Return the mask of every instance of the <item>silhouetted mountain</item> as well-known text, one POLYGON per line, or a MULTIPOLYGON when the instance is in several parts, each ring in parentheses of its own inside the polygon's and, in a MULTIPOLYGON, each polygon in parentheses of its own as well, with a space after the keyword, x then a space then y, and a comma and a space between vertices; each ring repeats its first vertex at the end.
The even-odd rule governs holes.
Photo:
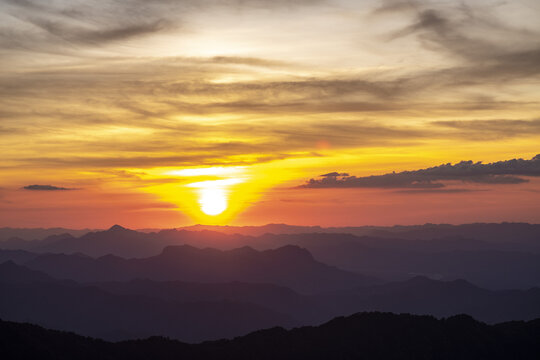
POLYGON ((16 263, 21 264, 29 261, 37 257, 39 255, 37 254, 22 250, 0 250, 0 263, 8 261, 12 261, 16 263))
POLYGON ((55 233, 42 240, 27 241, 23 238, 0 241, 0 249, 20 249, 37 252, 70 253, 81 252, 95 257, 110 254, 126 257, 145 257, 158 254, 165 246, 189 244, 198 247, 213 247, 223 249, 228 249, 245 246, 249 246, 259 249, 266 249, 289 244, 307 245, 295 242, 296 237, 316 236, 328 239, 347 237, 350 233, 354 241, 371 247, 425 251, 480 250, 496 250, 530 252, 540 253, 540 224, 503 223, 497 224, 434 225, 381 227, 366 226, 362 227, 323 228, 317 226, 307 227, 278 224, 271 224, 263 226, 234 227, 230 226, 207 226, 199 225, 183 228, 179 230, 174 229, 151 232, 134 231, 116 225, 105 231, 89 232, 75 237, 73 231, 62 229, 62 233, 55 233), (283 240, 292 238, 292 242, 283 240))
POLYGON ((398 240, 393 239, 388 243, 381 239, 380 243, 374 238, 335 234, 330 237, 324 234, 303 234, 298 235, 267 235, 262 237, 266 243, 271 241, 275 243, 286 242, 307 248, 317 260, 336 266, 343 269, 390 280, 402 280, 415 275, 422 275, 437 279, 451 280, 460 279, 466 279, 477 285, 492 289, 498 289, 519 288, 524 289, 540 285, 540 254, 511 251, 491 250, 457 250, 445 251, 428 245, 423 249, 416 241, 409 244, 399 244, 398 240))
POLYGON ((490 291, 478 288, 464 281, 442 282, 419 277, 407 281, 312 295, 301 295, 287 288, 269 284, 241 283, 211 283, 159 282, 148 280, 135 280, 127 282, 107 282, 83 285, 70 281, 56 280, 42 273, 9 262, 0 265, 0 290, 3 295, 0 301, 0 318, 18 321, 29 321, 58 329, 77 331, 82 334, 112 339, 124 339, 159 334, 187 340, 206 340, 223 336, 233 336, 268 325, 315 325, 337 316, 347 315, 360 311, 374 310, 434 315, 439 317, 465 313, 491 323, 510 320, 529 320, 540 316, 540 288, 526 291, 490 291), (211 315, 220 322, 219 326, 212 324, 211 315))
POLYGON ((267 234, 294 234, 317 233, 332 233, 337 234, 344 233, 353 234, 359 236, 386 237, 413 240, 429 240, 447 238, 462 238, 492 242, 507 242, 515 240, 526 242, 540 242, 540 224, 516 223, 478 223, 457 225, 443 224, 432 224, 401 226, 390 226, 329 227, 325 228, 318 226, 298 226, 283 224, 269 224, 261 226, 221 226, 199 225, 183 227, 178 229, 195 230, 208 230, 230 234, 237 234, 257 236, 267 234))
POLYGON ((531 241, 537 243, 540 239, 540 224, 516 223, 502 222, 504 223, 475 223, 458 225, 442 224, 430 224, 410 226, 398 226, 376 229, 377 231, 365 235, 380 236, 385 236, 385 233, 392 237, 397 237, 405 239, 416 239, 427 240, 445 238, 465 238, 491 242, 503 242, 516 241, 527 242, 531 241))
POLYGON ((121 295, 139 295, 158 298, 172 301, 189 302, 195 302, 228 301, 244 303, 253 303, 280 313, 286 314, 295 319, 301 324, 312 324, 329 319, 328 312, 317 304, 310 296, 300 294, 286 287, 269 284, 237 282, 217 283, 200 283, 173 281, 157 281, 137 279, 125 282, 104 282, 91 284, 108 292, 121 295))
POLYGON ((109 229, 105 231, 89 232, 78 238, 69 237, 65 237, 58 239, 51 237, 46 238, 39 244, 34 244, 32 251, 52 253, 64 253, 68 254, 77 253, 83 253, 92 256, 103 256, 109 254, 115 254, 127 257, 140 257, 158 254, 168 243, 157 238, 155 233, 149 234, 128 229, 115 224, 109 229))
POLYGON ((346 290, 316 294, 309 296, 298 294, 289 289, 265 284, 231 283, 215 284, 206 284, 175 282, 158 282, 147 280, 136 280, 128 282, 106 282, 94 284, 109 292, 126 295, 141 295, 177 301, 215 301, 224 300, 255 303, 267 308, 290 315, 304 325, 317 324, 337 316, 347 315, 361 311, 384 311, 434 315, 438 317, 444 317, 464 313, 490 323, 514 320, 528 320, 540 317, 540 289, 490 291, 475 286, 463 280, 444 282, 421 277, 416 277, 411 280, 346 290))
POLYGON ((115 295, 93 286, 82 285, 67 281, 57 281, 45 275, 11 263, 4 263, 0 267, 0 318, 15 321, 27 321, 56 329, 74 331, 80 334, 114 340, 139 338, 154 335, 161 335, 189 341, 198 341, 237 336, 261 328, 278 325, 287 327, 298 324, 291 317, 252 303, 230 301, 226 299, 211 301, 175 301, 136 295, 115 295))
POLYGON ((11 238, 18 238, 22 240, 30 240, 43 239, 49 236, 63 234, 67 233, 73 236, 81 236, 91 231, 96 231, 89 229, 77 229, 55 228, 14 228, 4 227, 0 229, 0 243, 11 238))
MULTIPOLYGON (((269 224, 258 226, 241 226, 219 225, 206 225, 196 224, 198 225, 187 226, 178 228, 179 230, 200 231, 208 231, 219 232, 232 235, 237 234, 252 236, 258 236, 266 234, 293 234, 316 233, 320 233, 327 232, 326 229, 319 226, 299 226, 283 224, 269 224)), ((340 231, 335 231, 335 233, 340 233, 340 231)))
MULTIPOLYGON (((270 249, 291 244, 308 249, 318 261, 350 271, 394 281, 407 279, 415 275, 422 275, 437 279, 451 280, 463 278, 483 287, 494 289, 519 288, 524 289, 540 285, 540 255, 537 251, 540 247, 540 225, 504 223, 496 224, 438 225, 380 227, 361 227, 361 229, 387 237, 359 236, 348 234, 327 233, 267 234, 255 237, 251 236, 226 234, 210 231, 163 230, 158 232, 146 233, 131 230, 115 225, 106 231, 92 232, 76 238, 68 234, 55 235, 40 241, 25 242, 21 245, 40 253, 62 253, 69 254, 82 253, 96 257, 111 254, 123 257, 146 257, 160 254, 164 247, 171 245, 192 245, 198 247, 210 247, 227 250, 239 247, 249 246, 258 250, 270 249), (433 240, 395 238, 402 235, 406 237, 421 237, 439 236, 433 240), (486 240, 487 234, 493 234, 495 240, 486 240), (468 238, 459 236, 473 236, 468 238)), ((289 230, 330 231, 319 227, 297 227, 275 224, 262 227, 247 227, 248 229, 289 230)), ((20 258, 6 257, 0 254, 0 260, 12 259, 20 264, 20 258)), ((123 275, 113 279, 127 279, 123 275)), ((225 227, 229 232, 236 227, 225 227)), ((293 287, 290 283, 278 283, 293 287)), ((196 277, 187 280, 199 281, 196 277)), ((108 267, 112 261, 104 262, 108 267)), ((98 270, 87 269, 92 273, 98 270)), ((339 228, 349 230, 358 228, 339 228)), ((221 227, 209 227, 216 230, 221 227)), ((16 247, 17 240, 11 246, 16 247)), ((109 272, 101 271, 103 275, 109 272)), ((199 226, 194 229, 204 228, 199 226)))
POLYGON ((379 359, 383 360, 404 359, 488 359, 492 360, 505 359, 537 360, 540 356, 540 320, 487 325, 476 321, 470 317, 462 315, 440 320, 428 316, 398 315, 386 313, 360 313, 344 318, 337 318, 317 327, 302 327, 287 331, 280 327, 262 330, 231 340, 224 340, 194 344, 188 344, 157 337, 142 340, 113 343, 83 337, 70 333, 48 330, 34 325, 0 321, 0 346, 6 358, 73 359, 155 359, 236 359, 379 359))
POLYGON ((480 288, 464 280, 446 281, 437 281, 422 277, 416 277, 407 281, 383 284, 359 289, 346 290, 316 295, 312 297, 316 304, 327 311, 327 318, 354 313, 360 311, 388 311, 398 313, 429 314, 438 317, 445 317, 460 314, 467 314, 485 322, 492 323, 514 320, 529 320, 540 317, 540 288, 534 288, 527 290, 506 290, 492 291, 480 288))
MULTIPOLYGON (((207 231, 197 232, 169 230, 148 234, 116 227, 107 231, 92 233, 76 239, 66 236, 52 242, 43 240, 43 246, 35 247, 42 252, 57 252, 71 254, 77 253, 104 254, 128 254, 140 256, 144 254, 161 254, 164 244, 197 244, 225 249, 248 244, 252 247, 261 250, 291 244, 308 249, 318 261, 346 270, 393 281, 406 279, 416 275, 422 275, 437 279, 451 280, 464 278, 480 286, 492 289, 527 288, 540 285, 540 254, 514 251, 510 251, 512 246, 519 250, 518 242, 499 243, 462 239, 410 240, 386 238, 360 237, 348 234, 323 234, 325 233, 266 235, 252 237, 240 235, 228 235, 207 231)), ((0 249, 0 260, 11 259, 18 263, 24 263, 15 258, 14 252, 11 256, 0 249)), ((126 276, 120 276, 109 280, 125 280, 126 276)), ((86 277, 85 281, 93 279, 100 280, 100 277, 86 277)), ((111 266, 110 262, 102 261, 104 266, 111 266)), ((289 283, 278 283, 289 286, 294 286, 289 283)), ((101 271, 103 276, 109 272, 101 271)), ((196 277, 189 280, 199 281, 196 277)))
POLYGON ((0 242, 0 249, 20 249, 40 253, 63 253, 67 254, 82 253, 95 257, 111 254, 127 258, 152 256, 158 254, 167 246, 190 244, 197 246, 223 247, 229 249, 248 245, 251 241, 242 237, 207 231, 197 232, 181 230, 164 230, 148 233, 127 229, 119 225, 115 225, 106 231, 89 232, 79 237, 74 237, 69 234, 57 234, 49 236, 41 240, 28 241, 14 238, 0 242))
POLYGON ((23 283, 46 282, 51 282, 56 280, 48 275, 42 272, 28 269, 28 268, 15 264, 12 260, 5 262, 0 264, 0 283, 23 283))
POLYGON ((87 282, 98 281, 121 281, 142 278, 157 280, 177 280, 195 282, 222 282, 237 281, 275 284, 289 287, 298 291, 308 293, 329 290, 334 290, 368 285, 378 282, 374 279, 335 268, 316 261, 307 250, 294 246, 286 246, 271 250, 259 251, 246 247, 225 251, 208 248, 200 249, 185 245, 166 247, 160 255, 141 259, 125 259, 111 255, 95 259, 78 255, 48 254, 39 256, 25 263, 30 268, 42 271, 60 279, 70 279, 87 282))

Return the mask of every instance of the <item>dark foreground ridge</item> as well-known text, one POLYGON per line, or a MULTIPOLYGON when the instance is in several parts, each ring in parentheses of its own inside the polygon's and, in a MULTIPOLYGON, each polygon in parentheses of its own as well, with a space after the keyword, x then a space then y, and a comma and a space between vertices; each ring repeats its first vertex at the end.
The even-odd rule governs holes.
POLYGON ((20 359, 24 358, 43 359, 209 359, 410 359, 540 359, 540 319, 526 322, 510 322, 493 325, 486 325, 463 314, 440 320, 430 316, 419 316, 404 314, 376 313, 360 313, 347 317, 339 317, 317 327, 302 327, 288 331, 280 327, 258 331, 236 339, 190 344, 159 337, 114 343, 84 337, 71 333, 49 330, 34 325, 0 321, 0 347, 4 359, 20 359))

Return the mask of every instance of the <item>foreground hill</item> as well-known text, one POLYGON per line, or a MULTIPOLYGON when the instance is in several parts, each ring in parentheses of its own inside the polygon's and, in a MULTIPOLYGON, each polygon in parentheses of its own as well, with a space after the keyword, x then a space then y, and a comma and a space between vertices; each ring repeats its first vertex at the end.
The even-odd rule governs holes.
POLYGON ((376 359, 384 360, 397 359, 488 359, 492 360, 503 359, 538 359, 540 355, 540 320, 505 323, 490 326, 463 315, 440 320, 428 316, 398 315, 387 313, 359 313, 345 318, 337 318, 317 327, 303 327, 290 330, 275 328, 258 331, 236 339, 190 344, 156 337, 142 340, 113 343, 83 337, 70 333, 48 330, 34 325, 0 321, 0 347, 5 358, 74 359, 151 359, 155 360, 168 359, 376 359))

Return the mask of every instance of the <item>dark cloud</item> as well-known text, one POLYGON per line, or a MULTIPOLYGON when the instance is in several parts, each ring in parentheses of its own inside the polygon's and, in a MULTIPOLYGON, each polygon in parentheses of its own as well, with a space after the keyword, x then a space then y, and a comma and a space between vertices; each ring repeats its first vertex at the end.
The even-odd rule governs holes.
POLYGON ((337 177, 339 176, 346 177, 350 175, 348 173, 344 173, 333 172, 329 173, 320 175, 320 177, 337 177))
POLYGON ((76 190, 72 188, 59 187, 51 185, 28 185, 23 187, 23 189, 29 190, 40 191, 57 191, 76 190))
POLYGON ((343 175, 336 172, 323 175, 321 179, 311 179, 305 184, 299 187, 306 188, 397 188, 420 189, 437 189, 445 187, 444 181, 459 180, 457 181, 487 184, 516 184, 528 182, 528 180, 517 176, 540 176, 540 153, 530 160, 516 159, 485 164, 480 162, 464 161, 454 164, 449 163, 425 169, 361 177, 343 175))

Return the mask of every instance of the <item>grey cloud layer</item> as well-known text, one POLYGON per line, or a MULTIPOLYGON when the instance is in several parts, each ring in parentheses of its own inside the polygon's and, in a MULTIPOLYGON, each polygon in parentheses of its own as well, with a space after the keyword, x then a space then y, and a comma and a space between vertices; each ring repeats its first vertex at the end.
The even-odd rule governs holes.
POLYGON ((517 184, 529 181, 517 176, 540 176, 540 154, 529 160, 515 159, 485 164, 480 162, 464 161, 454 164, 449 163, 425 169, 361 177, 351 176, 334 172, 322 175, 319 179, 311 179, 305 184, 299 187, 306 188, 397 188, 420 189, 437 189, 445 187, 444 181, 455 180, 466 182, 489 184, 517 184))

